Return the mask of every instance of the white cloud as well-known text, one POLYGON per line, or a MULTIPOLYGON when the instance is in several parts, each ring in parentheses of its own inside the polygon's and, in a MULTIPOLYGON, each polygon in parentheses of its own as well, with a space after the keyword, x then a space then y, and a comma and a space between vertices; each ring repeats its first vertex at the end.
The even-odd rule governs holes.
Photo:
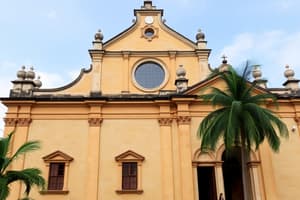
POLYGON ((267 32, 259 33, 243 33, 236 36, 233 41, 222 49, 213 59, 216 63, 220 63, 220 57, 224 54, 228 56, 228 61, 234 66, 238 66, 242 64, 245 60, 249 59, 253 61, 258 63, 253 64, 263 64, 263 76, 267 78, 272 87, 275 85, 276 87, 280 86, 285 80, 283 74, 285 65, 288 64, 295 70, 296 74, 300 79, 300 61, 299 57, 300 47, 300 32, 291 33, 287 33, 283 31, 277 30, 267 32))
POLYGON ((7 97, 9 94, 9 89, 12 88, 12 84, 11 81, 15 79, 16 79, 16 74, 19 68, 17 64, 13 62, 9 61, 0 61, 0 72, 1 76, 0 83, 0 97, 7 97))
POLYGON ((58 16, 56 11, 54 10, 52 10, 47 13, 47 18, 52 20, 57 18, 57 16, 58 16))
POLYGON ((274 1, 275 5, 275 8, 276 6, 278 10, 287 11, 292 9, 296 9, 300 4, 299 4, 300 2, 297 0, 276 0, 274 1))
POLYGON ((0 137, 4 136, 3 135, 4 129, 4 120, 3 120, 5 116, 5 113, 7 109, 6 108, 3 104, 0 104, 0 137))
POLYGON ((0 70, 8 70, 17 68, 17 64, 13 62, 9 61, 4 61, 0 62, 0 70))
MULTIPOLYGON (((0 65, 0 73, 2 73, 2 75, 0 81, 0 97, 8 97, 9 95, 9 91, 12 87, 12 85, 11 81, 16 79, 16 75, 15 75, 18 69, 17 68, 15 64, 10 62, 1 62, 0 65), (13 67, 14 68, 9 68, 9 66, 13 67)), ((36 71, 36 76, 40 75, 41 76, 41 80, 43 83, 43 88, 48 88, 59 87, 64 85, 69 82, 70 77, 69 79, 68 75, 65 76, 68 78, 63 78, 63 74, 58 74, 46 72, 36 71)), ((0 104, 0 137, 3 135, 4 123, 3 119, 5 116, 6 109, 4 105, 0 104)))
MULTIPOLYGON (((0 97, 8 97, 9 95, 9 89, 12 88, 12 83, 9 81, 13 80, 14 76, 15 75, 9 75, 3 74, 5 75, 1 76, 0 83, 0 97)), ((0 138, 3 134, 4 124, 3 118, 5 117, 6 107, 2 104, 0 104, 0 138)), ((7 64, 3 65, 0 64, 0 73, 4 74, 6 70, 7 71, 8 67, 7 69, 8 65, 7 64)), ((1 63, 5 63, 7 62, 3 62, 1 63)))
POLYGON ((73 70, 69 72, 68 73, 68 74, 71 79, 71 81, 75 80, 79 75, 80 74, 80 70, 73 70))
POLYGON ((42 88, 52 88, 59 87, 64 85, 66 81, 66 78, 63 78, 62 74, 51 73, 47 72, 38 71, 36 72, 37 76, 40 76, 40 80, 42 81, 42 88))

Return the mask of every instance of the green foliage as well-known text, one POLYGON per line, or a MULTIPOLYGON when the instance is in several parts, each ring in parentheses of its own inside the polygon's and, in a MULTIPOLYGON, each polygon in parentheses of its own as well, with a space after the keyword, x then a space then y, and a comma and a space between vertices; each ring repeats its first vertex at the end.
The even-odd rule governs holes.
POLYGON ((9 185, 16 181, 20 181, 25 184, 25 195, 26 195, 25 199, 30 199, 26 196, 28 196, 31 190, 32 186, 36 185, 43 190, 45 185, 45 180, 41 175, 41 171, 36 168, 29 168, 18 171, 8 170, 8 168, 12 163, 15 160, 20 156, 32 151, 39 149, 40 146, 38 141, 30 141, 25 143, 18 148, 16 152, 9 156, 10 143, 12 139, 14 133, 10 133, 6 138, 0 138, 0 200, 4 200, 8 197, 10 190, 9 185))
POLYGON ((215 150, 217 144, 220 140, 224 140, 225 148, 229 150, 238 144, 249 151, 253 146, 257 149, 262 142, 266 139, 272 149, 276 152, 279 150, 280 142, 280 137, 288 137, 288 130, 285 124, 269 110, 261 106, 267 103, 276 103, 276 98, 273 94, 267 93, 254 95, 253 91, 255 87, 255 83, 248 82, 246 77, 247 66, 242 76, 240 76, 232 67, 228 72, 218 74, 225 83, 227 88, 224 91, 217 88, 210 88, 213 90, 208 94, 198 96, 205 101, 209 102, 214 106, 219 107, 217 109, 206 116, 198 127, 198 135, 201 139, 201 150, 215 150))

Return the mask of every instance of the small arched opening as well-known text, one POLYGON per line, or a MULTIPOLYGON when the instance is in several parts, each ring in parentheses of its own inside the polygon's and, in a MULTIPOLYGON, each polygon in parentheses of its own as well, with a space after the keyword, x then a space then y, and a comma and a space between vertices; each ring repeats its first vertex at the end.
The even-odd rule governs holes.
POLYGON ((195 168, 196 182, 197 188, 195 188, 198 193, 197 195, 199 200, 216 200, 217 198, 217 193, 215 167, 216 164, 215 157, 212 152, 203 152, 199 149, 195 152, 193 160, 193 165, 195 168))
POLYGON ((241 148, 237 146, 231 149, 230 152, 226 151, 223 152, 222 157, 223 164, 222 167, 224 183, 225 194, 226 200, 244 200, 243 189, 242 158, 241 152, 241 148))

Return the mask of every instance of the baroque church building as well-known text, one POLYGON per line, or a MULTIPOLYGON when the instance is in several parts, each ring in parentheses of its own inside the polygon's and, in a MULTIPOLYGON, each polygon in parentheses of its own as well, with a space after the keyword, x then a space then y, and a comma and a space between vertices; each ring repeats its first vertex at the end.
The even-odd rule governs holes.
MULTIPOLYGON (((101 31, 97 32, 90 50, 91 64, 89 69, 82 69, 80 75, 70 84, 57 88, 47 89, 41 88, 41 80, 37 79, 33 70, 25 71, 24 67, 18 73, 9 97, 0 99, 8 109, 5 119, 5 134, 15 131, 11 150, 15 151, 24 142, 32 140, 40 140, 42 145, 41 149, 18 159, 13 165, 13 170, 34 167, 41 169, 47 182, 46 190, 42 191, 32 190, 30 196, 37 200, 197 200, 243 200, 242 180, 238 159, 233 161, 224 157, 224 146, 221 142, 214 152, 205 153, 200 151, 200 141, 197 135, 198 127, 203 118, 216 108, 196 96, 205 88, 214 87, 224 89, 225 85, 219 76, 208 76, 212 70, 208 62, 211 50, 206 47, 205 35, 201 31, 197 33, 195 42, 189 39, 167 26, 163 18, 163 10, 155 7, 151 1, 146 0, 140 9, 134 9, 135 21, 132 26, 105 42, 101 31)), ((253 200, 294 200, 300 197, 299 185, 300 181, 299 165, 300 159, 299 133, 300 127, 300 98, 298 91, 298 80, 294 78, 294 71, 287 67, 285 74, 287 80, 284 84, 285 88, 268 88, 259 68, 255 68, 252 73, 259 86, 253 91, 257 94, 274 93, 278 98, 278 108, 268 104, 263 105, 270 109, 286 123, 290 133, 289 139, 282 140, 280 153, 273 153, 267 143, 263 143, 258 150, 252 152, 248 161, 249 186, 248 192, 253 200)), ((16 200, 23 195, 24 188, 20 183, 12 184, 9 200, 16 200)), ((225 71, 229 66, 225 57, 218 69, 225 71)))

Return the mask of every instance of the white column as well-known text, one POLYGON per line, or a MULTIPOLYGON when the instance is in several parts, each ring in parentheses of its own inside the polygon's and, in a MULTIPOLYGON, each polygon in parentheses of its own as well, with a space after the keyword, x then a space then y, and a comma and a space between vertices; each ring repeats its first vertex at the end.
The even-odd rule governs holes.
POLYGON ((249 162, 248 164, 250 173, 250 177, 252 193, 253 200, 261 200, 263 199, 262 194, 260 188, 261 188, 260 183, 260 179, 258 171, 259 163, 260 162, 249 162))
POLYGON ((225 200, 225 196, 224 181, 223 175, 222 164, 224 162, 217 162, 215 166, 215 177, 216 185, 217 195, 218 199, 220 195, 222 192, 223 196, 224 200, 225 200))

